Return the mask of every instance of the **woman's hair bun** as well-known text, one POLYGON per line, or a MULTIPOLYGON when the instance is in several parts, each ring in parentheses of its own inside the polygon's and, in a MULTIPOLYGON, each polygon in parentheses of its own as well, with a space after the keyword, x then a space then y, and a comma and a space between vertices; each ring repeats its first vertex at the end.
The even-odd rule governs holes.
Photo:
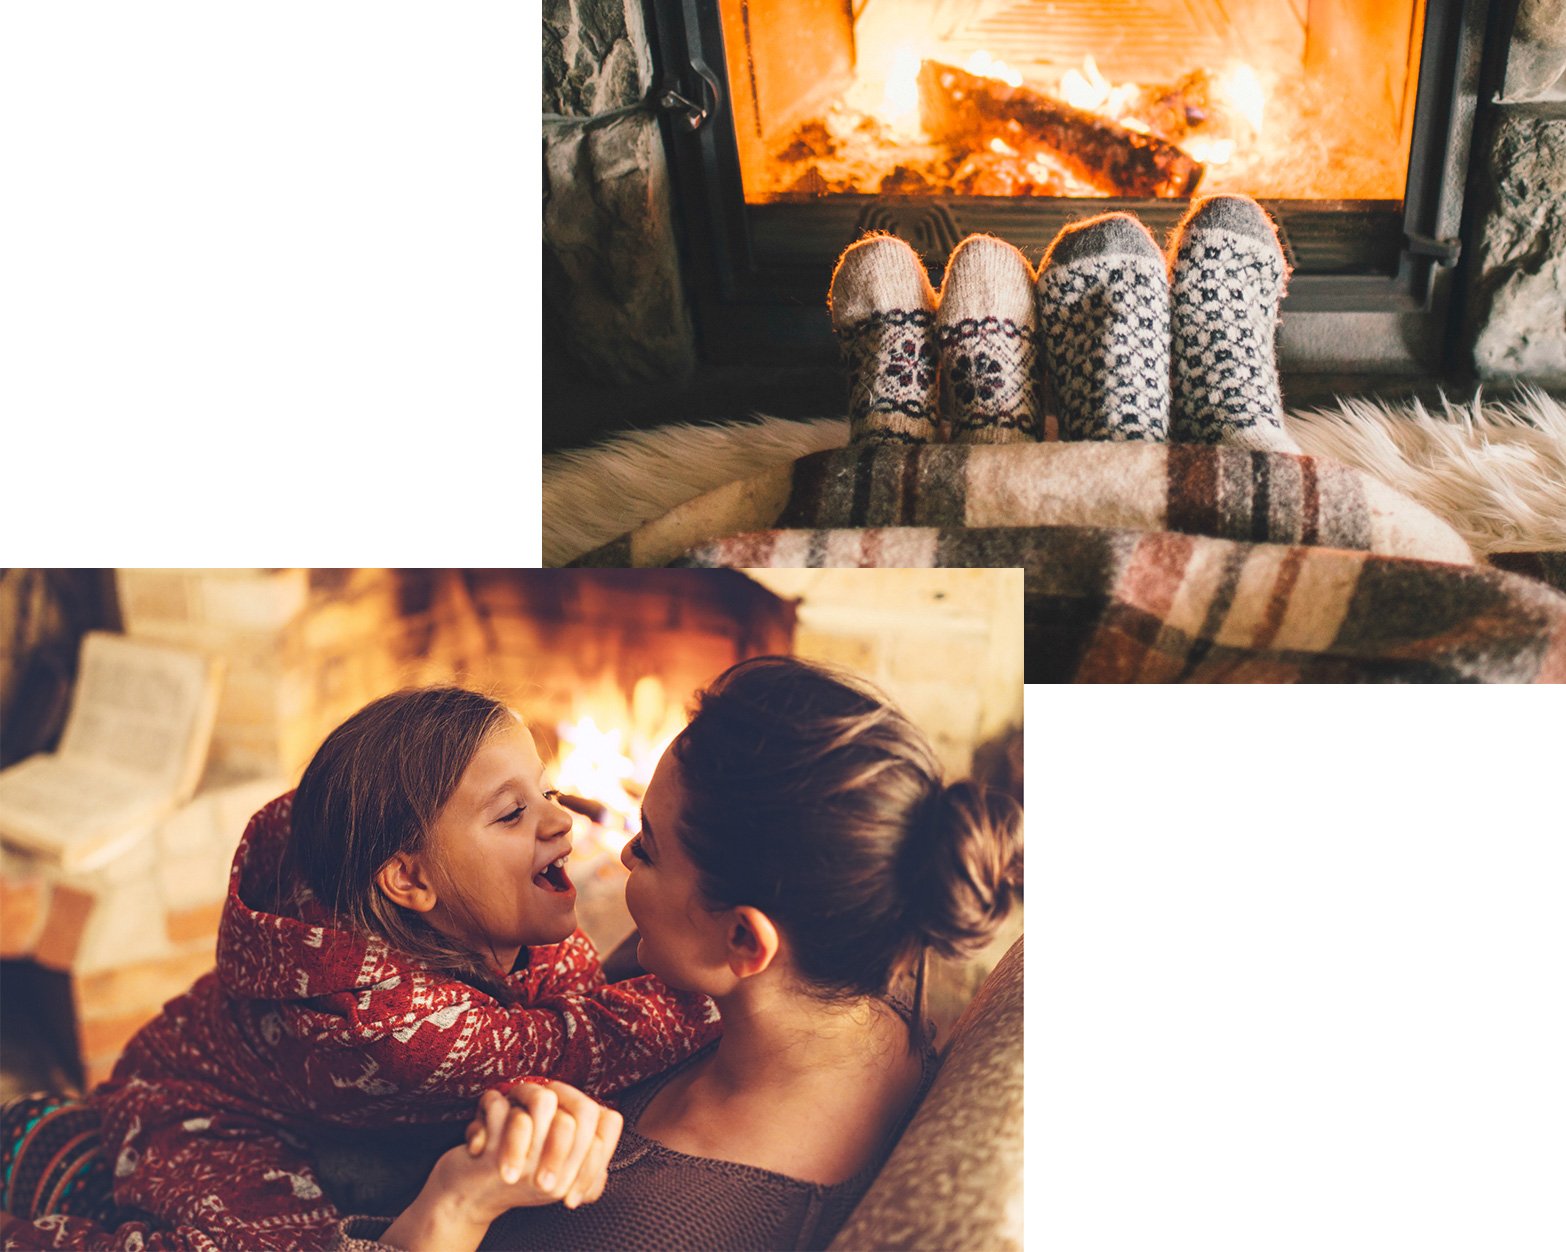
POLYGON ((930 801, 926 819, 903 847, 905 887, 913 922, 929 947, 952 958, 970 954, 987 943, 1023 892, 1022 812, 1012 798, 965 781, 939 788, 930 801))

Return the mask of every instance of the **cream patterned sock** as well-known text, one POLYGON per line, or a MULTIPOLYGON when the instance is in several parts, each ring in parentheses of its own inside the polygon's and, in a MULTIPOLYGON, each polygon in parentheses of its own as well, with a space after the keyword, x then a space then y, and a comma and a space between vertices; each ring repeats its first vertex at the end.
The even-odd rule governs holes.
POLYGON ((995 444, 1038 441, 1042 434, 1036 375, 1036 317, 1033 268, 1014 246, 989 236, 975 235, 963 240, 951 255, 942 285, 936 318, 942 394, 952 421, 952 442, 995 444))
POLYGON ((1162 441, 1167 438, 1169 419, 1170 300, 1165 259, 1145 227, 1128 213, 1112 213, 1068 226, 1057 235, 1041 266, 1037 284, 1038 332, 1046 379, 1053 393, 1061 440, 1162 441))
POLYGON ((1275 336, 1287 269, 1273 222, 1250 197, 1218 194, 1193 205, 1173 236, 1170 252, 1173 298, 1173 392, 1172 435, 1177 441, 1297 453, 1302 450, 1283 428, 1283 412, 1275 355, 1275 336))
POLYGON ((923 266, 908 244, 893 236, 881 235, 858 241, 845 251, 834 272, 828 301, 848 377, 851 442, 880 441, 910 443, 931 442, 937 431, 937 351, 934 327, 936 300, 923 266))

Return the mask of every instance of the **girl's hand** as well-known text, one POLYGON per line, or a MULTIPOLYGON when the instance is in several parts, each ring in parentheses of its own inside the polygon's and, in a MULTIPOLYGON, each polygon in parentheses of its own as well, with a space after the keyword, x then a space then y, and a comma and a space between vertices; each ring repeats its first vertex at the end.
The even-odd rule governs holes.
POLYGON ((494 1156, 498 1176, 508 1186, 531 1188, 538 1198, 529 1201, 512 1198, 506 1208, 564 1200, 568 1209, 595 1200, 602 1194, 609 1163, 624 1123, 619 1114, 564 1083, 551 1082, 545 1086, 521 1084, 510 1093, 510 1100, 497 1091, 486 1092, 467 1134, 467 1152, 474 1158, 494 1156))
POLYGON ((510 1208, 546 1205, 563 1199, 569 1209, 597 1199, 603 1192, 609 1162, 624 1124, 620 1115, 565 1084, 552 1082, 546 1086, 522 1085, 508 1098, 495 1090, 484 1093, 464 1144, 451 1149, 439 1159, 419 1196, 380 1237, 380 1242, 403 1248, 439 1247, 447 1252, 470 1252, 479 1245, 491 1221, 510 1208))

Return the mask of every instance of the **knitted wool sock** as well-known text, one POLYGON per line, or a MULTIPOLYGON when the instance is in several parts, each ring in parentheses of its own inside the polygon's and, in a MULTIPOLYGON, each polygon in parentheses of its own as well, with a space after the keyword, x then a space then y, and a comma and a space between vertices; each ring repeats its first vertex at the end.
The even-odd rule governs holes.
POLYGON ((1170 298, 1164 257, 1143 224, 1129 214, 1111 213, 1063 228, 1051 245, 1040 270, 1037 286, 1039 336, 1047 381, 1053 391, 1062 440, 1162 441, 1167 438, 1169 411, 1170 298))
POLYGON ((1256 202, 1245 196, 1217 195, 1194 205, 1178 228, 1171 245, 1173 313, 1173 437, 1179 441, 1298 453, 1301 449, 1285 431, 1274 344, 1279 305, 1285 285, 1286 265, 1273 222, 1256 202))
POLYGON ((969 236, 951 254, 942 285, 936 318, 942 391, 952 422, 952 441, 991 444, 1037 441, 1043 432, 1036 390, 1036 318, 1033 269, 1015 247, 991 236, 969 236))
POLYGON ((830 288, 829 305, 848 377, 851 442, 879 441, 911 443, 930 442, 936 434, 938 354, 934 334, 935 297, 922 264, 909 246, 897 237, 882 235, 851 244, 838 263, 830 288))

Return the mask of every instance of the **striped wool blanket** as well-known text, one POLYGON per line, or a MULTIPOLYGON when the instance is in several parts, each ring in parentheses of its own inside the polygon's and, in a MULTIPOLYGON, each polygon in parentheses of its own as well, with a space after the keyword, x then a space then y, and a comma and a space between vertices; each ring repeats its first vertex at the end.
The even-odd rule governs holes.
POLYGON ((578 559, 577 565, 664 566, 694 548, 733 534, 776 528, 1095 526, 1199 534, 1244 541, 1317 545, 1467 564, 1475 560, 1466 542, 1434 513, 1362 472, 1327 458, 1186 444, 1053 442, 1009 445, 853 445, 814 453, 705 493, 578 559))
POLYGON ((987 566, 1024 569, 1027 682, 1566 682, 1566 596, 1535 579, 1497 569, 1295 543, 1260 543, 1166 531, 1042 524, 1025 527, 899 526, 849 529, 777 529, 722 538, 693 549, 677 564, 704 567, 892 566, 903 567, 987 566))

